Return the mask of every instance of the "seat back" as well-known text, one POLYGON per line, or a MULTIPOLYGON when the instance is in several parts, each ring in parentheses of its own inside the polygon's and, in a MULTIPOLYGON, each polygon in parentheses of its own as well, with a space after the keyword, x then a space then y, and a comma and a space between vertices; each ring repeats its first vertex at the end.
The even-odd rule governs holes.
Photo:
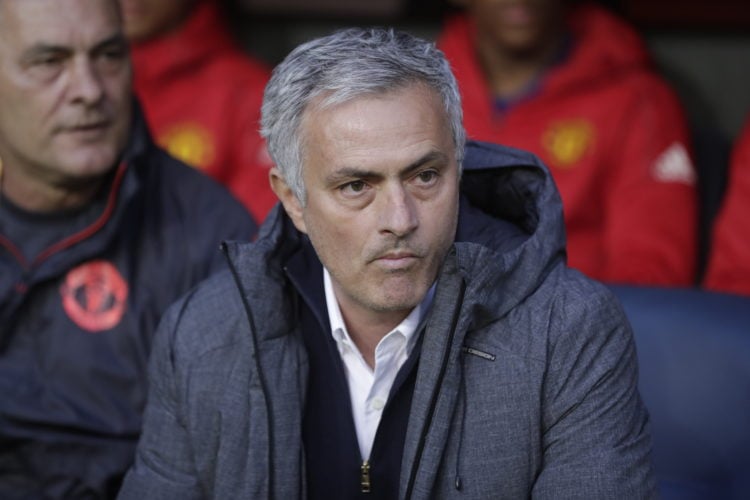
POLYGON ((750 499, 750 298, 702 291, 697 289, 671 289, 613 286, 633 327, 640 368, 639 389, 650 414, 653 443, 652 459, 662 499, 750 499))

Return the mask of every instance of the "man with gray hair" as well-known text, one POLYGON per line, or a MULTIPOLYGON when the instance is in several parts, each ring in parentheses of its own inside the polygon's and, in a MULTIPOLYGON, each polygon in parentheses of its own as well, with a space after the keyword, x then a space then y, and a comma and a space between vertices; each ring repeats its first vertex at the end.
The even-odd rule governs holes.
POLYGON ((560 199, 545 167, 529 153, 488 144, 464 143, 460 99, 450 67, 435 46, 410 35, 382 29, 349 29, 300 45, 275 70, 264 96, 262 129, 275 165, 269 180, 281 203, 266 221, 256 243, 224 245, 231 271, 215 276, 172 307, 161 323, 151 361, 151 390, 135 464, 126 477, 120 498, 525 498, 645 498, 653 495, 646 413, 638 395, 636 360, 630 329, 617 302, 605 288, 566 267, 560 199))
POLYGON ((135 453, 148 386, 147 367, 152 339, 164 310, 226 262, 218 248, 222 239, 251 239, 257 228, 249 213, 220 185, 167 155, 153 143, 131 91, 131 67, 117 0, 0 0, 0 271, 0 500, 109 499, 115 496, 135 453))

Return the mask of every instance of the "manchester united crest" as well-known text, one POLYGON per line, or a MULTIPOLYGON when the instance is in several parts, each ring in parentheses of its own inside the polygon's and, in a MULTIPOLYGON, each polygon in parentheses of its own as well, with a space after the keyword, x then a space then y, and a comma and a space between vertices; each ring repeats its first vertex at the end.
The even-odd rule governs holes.
POLYGON ((200 125, 193 123, 181 123, 170 128, 159 137, 159 143, 173 156, 194 167, 203 169, 213 162, 215 153, 214 142, 210 132, 200 125))
POLYGON ((68 272, 60 289, 63 307, 68 317, 82 329, 94 333, 110 329, 119 324, 125 311, 128 294, 128 285, 115 266, 103 259, 82 264, 68 272))
POLYGON ((594 128, 588 121, 578 119, 554 123, 546 130, 542 138, 543 145, 549 154, 553 165, 562 168, 571 168, 581 159, 590 148, 593 143, 594 137, 594 128))

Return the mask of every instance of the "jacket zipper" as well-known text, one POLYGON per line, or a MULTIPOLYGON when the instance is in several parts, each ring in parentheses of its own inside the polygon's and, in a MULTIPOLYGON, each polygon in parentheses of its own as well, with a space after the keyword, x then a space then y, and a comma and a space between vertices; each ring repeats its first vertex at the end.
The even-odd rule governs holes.
POLYGON ((362 493, 371 493, 371 485, 370 470, 371 466, 368 460, 364 460, 361 466, 361 475, 360 480, 362 493))

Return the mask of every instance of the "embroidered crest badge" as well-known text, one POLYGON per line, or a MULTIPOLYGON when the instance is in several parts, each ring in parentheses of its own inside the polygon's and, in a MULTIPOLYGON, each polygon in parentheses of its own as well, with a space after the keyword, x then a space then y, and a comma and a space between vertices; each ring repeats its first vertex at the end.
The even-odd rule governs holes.
POLYGON ((110 329, 119 324, 125 311, 128 294, 128 284, 113 264, 103 260, 97 260, 84 263, 68 272, 63 283, 60 288, 63 308, 70 319, 82 329, 94 333, 110 329))
POLYGON ((170 128, 164 133, 160 135, 158 142, 173 156, 194 167, 203 169, 213 162, 215 154, 215 146, 211 133, 200 125, 192 123, 183 123, 170 128))
POLYGON ((577 119, 554 123, 545 131, 542 137, 542 144, 551 157, 551 162, 554 166, 562 168, 570 168, 575 166, 576 164, 590 148, 594 140, 594 128, 588 121, 577 119))

